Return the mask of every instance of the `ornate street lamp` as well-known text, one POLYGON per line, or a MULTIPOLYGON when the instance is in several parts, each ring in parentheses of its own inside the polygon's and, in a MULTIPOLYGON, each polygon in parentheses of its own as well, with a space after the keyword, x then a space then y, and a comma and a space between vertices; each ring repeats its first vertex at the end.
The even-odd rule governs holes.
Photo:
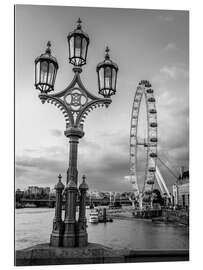
MULTIPOLYGON (((69 140, 70 145, 69 152, 69 167, 67 173, 67 181, 65 189, 66 201, 64 225, 63 235, 54 235, 60 239, 55 239, 52 243, 61 243, 65 247, 83 246, 87 245, 87 234, 83 223, 83 226, 78 226, 78 221, 76 221, 76 200, 78 192, 78 183, 77 156, 79 139, 84 136, 83 125, 86 117, 90 111, 98 107, 108 106, 112 102, 110 96, 116 93, 116 87, 117 73, 118 69, 117 65, 110 60, 108 47, 106 50, 105 60, 97 66, 97 70, 99 86, 99 93, 105 97, 101 98, 95 96, 86 89, 81 81, 80 74, 82 71, 82 66, 86 64, 87 53, 89 42, 89 38, 87 34, 82 31, 81 24, 80 18, 76 29, 68 35, 69 55, 69 62, 74 65, 73 71, 74 73, 74 78, 67 87, 63 90, 53 94, 48 93, 53 90, 58 66, 57 60, 51 55, 50 42, 48 42, 46 52, 35 60, 35 85, 36 89, 40 90, 39 98, 43 103, 47 102, 53 104, 59 108, 64 115, 66 123, 66 129, 64 133, 69 140)), ((54 231, 61 231, 55 228, 54 231)))

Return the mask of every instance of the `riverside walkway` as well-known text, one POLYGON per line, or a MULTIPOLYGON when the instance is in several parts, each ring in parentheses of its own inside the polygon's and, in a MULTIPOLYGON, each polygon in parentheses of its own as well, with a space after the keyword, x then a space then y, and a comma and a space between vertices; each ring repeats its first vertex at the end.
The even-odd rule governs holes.
POLYGON ((114 249, 98 244, 92 243, 88 243, 87 247, 64 248, 52 247, 48 244, 41 244, 25 249, 16 251, 16 266, 46 265, 53 265, 76 264, 88 264, 111 263, 116 263, 139 262, 148 262, 179 261, 189 261, 189 250, 132 250, 122 249, 118 250, 114 249))

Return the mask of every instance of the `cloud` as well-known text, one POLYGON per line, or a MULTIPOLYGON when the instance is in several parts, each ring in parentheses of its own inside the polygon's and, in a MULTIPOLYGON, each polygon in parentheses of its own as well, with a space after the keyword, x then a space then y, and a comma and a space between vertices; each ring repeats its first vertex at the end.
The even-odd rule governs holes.
POLYGON ((164 47, 164 51, 172 51, 177 50, 177 47, 175 43, 169 43, 164 47))
MULTIPOLYGON (((115 156, 113 152, 112 152, 95 159, 93 155, 79 156, 80 162, 78 167, 79 173, 79 182, 82 174, 86 174, 88 180, 88 184, 91 188, 95 188, 103 190, 126 190, 122 185, 123 180, 123 176, 128 172, 128 158, 121 154, 120 156, 115 156)), ((63 178, 66 177, 67 164, 68 164, 67 160, 56 160, 44 157, 34 158, 26 156, 22 157, 16 157, 16 182, 17 186, 40 185, 53 185, 56 183, 58 174, 62 172, 63 178)))
MULTIPOLYGON (((109 142, 108 148, 101 148, 98 143, 90 141, 86 138, 80 145, 80 153, 78 156, 78 168, 79 174, 78 181, 80 184, 82 175, 86 174, 87 178, 87 182, 91 190, 98 189, 96 190, 128 191, 132 189, 131 184, 124 180, 124 176, 129 173, 129 140, 128 136, 117 136, 109 137, 107 133, 103 138, 109 142)), ((58 173, 62 173, 64 184, 66 177, 66 172, 68 165, 68 151, 63 149, 63 147, 42 148, 39 157, 28 156, 28 152, 23 156, 16 156, 16 186, 41 185, 53 186, 56 182, 58 173), (58 151, 57 155, 54 154, 58 151)), ((187 127, 180 123, 180 126, 174 129, 164 126, 164 130, 160 128, 159 151, 160 157, 166 161, 168 166, 171 167, 171 163, 176 169, 179 165, 183 165, 187 166, 188 162, 188 154, 187 127)), ((145 156, 145 149, 139 149, 138 156, 138 184, 141 189, 143 185, 145 165, 146 163, 145 156)), ((161 164, 160 166, 165 178, 167 178, 167 185, 174 183, 174 176, 173 178, 161 164)), ((181 120, 187 111, 182 110, 181 120)), ((173 124, 173 121, 169 121, 167 124, 173 124)))
POLYGON ((26 156, 28 157, 17 157, 16 162, 16 166, 21 166, 21 167, 30 169, 31 168, 35 168, 41 170, 52 170, 52 171, 56 169, 62 168, 62 164, 65 162, 57 160, 43 157, 35 158, 30 157, 26 156))
POLYGON ((81 163, 80 170, 83 174, 82 169, 87 176, 88 182, 89 187, 93 189, 106 190, 125 190, 126 188, 124 184, 124 176, 128 173, 129 167, 129 163, 128 158, 127 158, 123 155, 115 156, 115 154, 113 153, 108 153, 102 157, 98 163, 94 163, 90 161, 82 164, 81 163))
MULTIPOLYGON (((78 159, 78 170, 79 172, 78 181, 80 184, 82 175, 86 173, 88 185, 90 189, 118 191, 132 190, 132 185, 124 180, 124 176, 129 174, 129 131, 122 131, 120 132, 99 132, 98 136, 92 137, 87 136, 81 139, 79 146, 78 159)), ((171 90, 167 88, 158 94, 158 102, 157 106, 158 114, 158 138, 159 152, 160 156, 173 171, 177 169, 180 165, 188 166, 188 104, 183 102, 182 88, 176 94, 176 89, 171 90)), ((16 156, 16 187, 25 187, 29 185, 45 185, 52 186, 56 184, 58 174, 62 173, 62 179, 65 184, 66 180, 66 171, 68 167, 68 159, 69 147, 67 143, 60 146, 42 147, 38 149, 28 149, 20 156, 16 156)), ((139 149, 138 156, 138 184, 141 189, 143 185, 146 159, 145 149, 139 149)), ((174 183, 174 179, 167 170, 160 164, 161 171, 166 179, 169 186, 174 183)))
POLYGON ((16 166, 15 173, 17 178, 22 176, 28 172, 28 169, 27 168, 17 167, 16 166))
MULTIPOLYGON (((16 186, 22 187, 26 187, 29 185, 47 185, 52 186, 56 183, 57 179, 57 175, 60 173, 66 175, 67 165, 67 160, 62 158, 64 157, 62 156, 52 156, 48 154, 48 152, 44 153, 44 156, 33 157, 25 153, 23 156, 16 156, 16 186)), ((37 152, 41 154, 43 153, 41 152, 37 152)))
POLYGON ((166 77, 164 78, 167 79, 174 79, 174 80, 180 77, 184 77, 187 78, 188 76, 188 71, 181 67, 175 66, 166 66, 168 65, 164 66, 160 69, 160 74, 166 77))
MULTIPOLYGON (((82 174, 86 174, 88 179, 88 185, 92 188, 107 190, 123 190, 127 189, 123 185, 123 177, 128 173, 129 167, 128 149, 129 143, 128 137, 126 136, 116 134, 112 137, 107 134, 102 137, 103 147, 96 141, 92 141, 87 138, 83 138, 80 143, 79 148, 78 159, 79 183, 82 174)), ((24 151, 23 155, 16 157, 16 170, 19 172, 16 175, 16 186, 41 185, 53 185, 57 182, 57 174, 62 173, 63 178, 66 177, 66 171, 68 167, 68 149, 61 146, 54 146, 50 147, 42 147, 35 152, 36 156, 33 156, 33 151, 24 151)))
POLYGON ((57 129, 51 129, 50 132, 53 136, 57 137, 61 137, 62 135, 62 131, 61 131, 57 129))
POLYGON ((158 99, 160 99, 162 95, 170 94, 172 91, 175 98, 180 96, 181 95, 183 99, 188 98, 189 78, 189 71, 187 65, 182 63, 174 63, 174 64, 161 66, 152 76, 151 81, 153 85, 154 88, 155 86, 155 96, 158 96, 158 99))
POLYGON ((161 15, 158 17, 161 21, 170 22, 174 21, 174 17, 171 15, 161 15))

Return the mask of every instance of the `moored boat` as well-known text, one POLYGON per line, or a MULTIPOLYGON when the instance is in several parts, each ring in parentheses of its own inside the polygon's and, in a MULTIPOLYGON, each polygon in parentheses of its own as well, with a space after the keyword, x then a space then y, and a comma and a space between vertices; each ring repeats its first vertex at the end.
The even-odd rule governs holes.
POLYGON ((92 223, 98 223, 99 222, 99 218, 98 211, 91 211, 89 215, 89 222, 92 223))

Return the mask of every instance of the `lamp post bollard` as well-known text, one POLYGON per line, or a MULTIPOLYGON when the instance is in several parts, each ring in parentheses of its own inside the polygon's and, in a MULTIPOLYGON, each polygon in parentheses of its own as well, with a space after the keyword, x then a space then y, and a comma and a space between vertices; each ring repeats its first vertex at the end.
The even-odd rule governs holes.
POLYGON ((66 187, 66 195, 67 193, 66 202, 67 205, 66 210, 64 224, 63 247, 75 247, 76 245, 75 233, 76 221, 76 205, 77 191, 78 193, 77 187, 75 181, 72 180, 74 179, 69 179, 69 181, 66 187))
MULTIPOLYGON (((64 115, 66 123, 66 129, 64 133, 67 138, 69 138, 70 145, 69 158, 69 167, 67 171, 67 182, 65 190, 66 201, 65 212, 63 244, 66 247, 72 247, 77 245, 82 245, 87 244, 87 233, 79 229, 79 234, 83 240, 78 240, 76 236, 76 198, 78 193, 77 184, 78 171, 77 170, 77 155, 79 139, 84 136, 83 127, 85 119, 89 112, 98 107, 108 107, 111 103, 111 96, 116 93, 116 86, 118 67, 110 58, 109 53, 109 48, 106 46, 105 58, 102 62, 98 64, 96 70, 98 78, 98 91, 104 98, 100 98, 90 93, 84 86, 79 75, 82 71, 82 66, 86 64, 87 52, 88 51, 89 39, 88 35, 82 30, 80 18, 78 24, 75 30, 69 33, 68 37, 69 53, 69 61, 73 66, 74 77, 70 84, 63 90, 56 93, 50 94, 51 91, 54 91, 54 87, 57 71, 59 66, 56 58, 51 55, 51 43, 47 42, 47 48, 44 54, 41 55, 35 59, 35 86, 40 92, 39 97, 42 103, 51 103, 58 107, 64 115)), ((84 204, 81 208, 80 224, 85 223, 85 211, 84 204)), ((82 199, 83 201, 84 192, 81 188, 82 199)))
POLYGON ((79 187, 80 195, 80 196, 79 215, 76 232, 76 240, 77 246, 82 247, 87 245, 88 241, 88 237, 86 229, 87 225, 86 214, 86 193, 88 189, 88 186, 86 182, 85 183, 86 176, 85 178, 84 174, 82 178, 83 180, 79 187))
POLYGON ((58 176, 59 180, 59 181, 55 187, 56 193, 56 199, 55 212, 55 216, 53 222, 53 228, 52 233, 50 239, 50 244, 51 246, 55 246, 57 247, 62 246, 63 234, 64 228, 64 224, 62 220, 62 191, 64 190, 64 186, 62 182, 61 181, 61 175, 58 176))

